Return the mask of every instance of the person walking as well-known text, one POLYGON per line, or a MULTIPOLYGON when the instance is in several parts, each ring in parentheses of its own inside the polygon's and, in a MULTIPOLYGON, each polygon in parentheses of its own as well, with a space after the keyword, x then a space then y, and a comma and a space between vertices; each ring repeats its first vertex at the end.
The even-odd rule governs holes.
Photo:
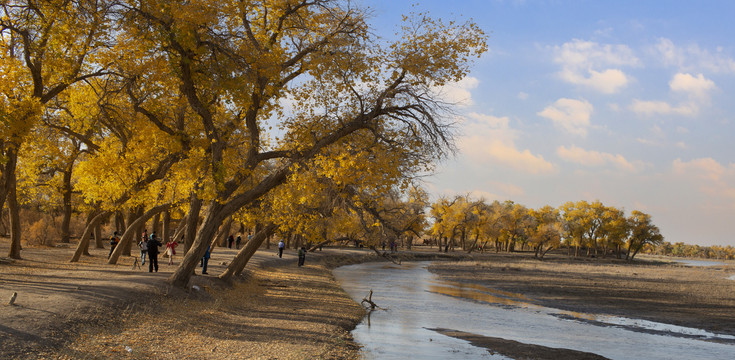
POLYGON ((152 271, 158 272, 158 259, 159 249, 162 245, 157 239, 155 232, 154 231, 151 235, 149 240, 147 244, 148 249, 149 263, 149 272, 154 272, 152 271))
POLYGON ((208 260, 210 259, 211 253, 211 246, 212 248, 211 244, 206 250, 206 251, 202 258, 201 264, 202 270, 202 274, 208 274, 207 271, 208 260))
POLYGON ((148 246, 148 244, 147 246, 148 240, 147 238, 144 234, 143 236, 138 244, 140 248, 141 256, 141 265, 144 265, 145 263, 148 246))
POLYGON ((108 255, 108 260, 111 256, 111 255, 119 242, 120 238, 119 240, 118 232, 116 230, 113 235, 110 239, 110 251, 108 255))
POLYGON ((281 239, 278 244, 278 254, 279 258, 282 258, 282 255, 285 247, 285 243, 284 243, 283 239, 281 239))
POLYGON ((234 239, 233 235, 229 235, 228 239, 227 240, 228 244, 228 248, 232 248, 233 242, 234 244, 234 239))
POLYGON ((238 248, 238 251, 241 243, 242 238, 240 233, 239 235, 238 233, 238 235, 235 241, 236 247, 237 250, 238 248))
POLYGON ((175 254, 175 249, 177 245, 179 244, 174 241, 173 237, 171 237, 166 245, 166 251, 169 257, 169 265, 173 265, 173 259, 175 254))
POLYGON ((307 252, 305 247, 302 246, 299 250, 298 253, 298 266, 300 267, 304 265, 306 253, 307 252))

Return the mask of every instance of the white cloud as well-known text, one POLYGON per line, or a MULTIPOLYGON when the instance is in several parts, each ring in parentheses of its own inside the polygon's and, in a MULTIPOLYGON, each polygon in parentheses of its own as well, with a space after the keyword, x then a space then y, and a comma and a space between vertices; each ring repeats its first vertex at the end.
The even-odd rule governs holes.
POLYGON ((576 146, 572 146, 568 148, 564 146, 557 147, 557 155, 563 159, 570 162, 592 167, 601 167, 610 164, 621 170, 630 172, 634 172, 638 170, 638 167, 627 160, 621 154, 613 154, 589 150, 585 150, 576 146))
POLYGON ((673 106, 667 102, 663 101, 647 101, 636 99, 634 99, 629 108, 633 112, 640 115, 650 116, 655 115, 673 115, 692 116, 698 114, 699 108, 695 103, 685 103, 678 106, 673 106))
POLYGON ((524 92, 519 92, 517 96, 519 99, 524 100, 528 99, 529 96, 530 95, 524 92))
MULTIPOLYGON (((687 162, 679 159, 674 160, 672 165, 673 173, 678 176, 697 179, 700 191, 716 199, 727 198, 735 201, 735 185, 735 163, 731 163, 727 166, 723 165, 711 158, 699 158, 687 162)), ((735 205, 731 203, 730 206, 735 205)))
POLYGON ((473 190, 469 191, 468 195, 469 195, 471 199, 475 199, 479 200, 481 199, 487 201, 499 200, 501 198, 497 195, 486 191, 474 189, 476 190, 473 190))
POLYGON ((701 71, 706 70, 710 72, 721 73, 735 73, 735 60, 722 52, 722 48, 717 48, 714 53, 701 48, 697 44, 693 44, 683 47, 677 46, 670 39, 662 38, 653 47, 653 52, 655 57, 661 59, 664 65, 677 67, 679 69, 689 71, 701 71))
POLYGON ((707 79, 701 74, 696 77, 686 73, 677 73, 669 83, 669 86, 672 91, 688 93, 690 97, 702 100, 708 99, 708 92, 716 88, 714 81, 707 79))
POLYGON ((495 181, 488 182, 490 187, 498 189, 505 195, 509 197, 517 197, 521 196, 525 194, 525 190, 521 187, 515 184, 499 182, 495 181))
POLYGON ((585 77, 582 73, 568 69, 563 69, 558 75, 565 81, 577 85, 582 85, 605 94, 615 94, 629 83, 629 79, 621 70, 615 69, 609 69, 599 72, 594 70, 588 69, 588 77, 585 77))
POLYGON ((669 87, 671 91, 686 94, 689 99, 677 105, 673 105, 665 101, 650 101, 634 99, 629 107, 630 110, 640 115, 648 116, 657 115, 670 115, 693 116, 698 114, 701 107, 709 104, 709 92, 716 88, 715 84, 712 80, 705 78, 701 73, 696 76, 686 73, 676 73, 669 82, 669 87))
POLYGON ((594 109, 593 105, 585 100, 581 100, 562 98, 538 113, 537 115, 550 119, 558 126, 573 134, 587 136, 587 129, 590 125, 590 116, 594 109))
POLYGON ((567 66, 582 67, 627 66, 637 66, 640 62, 633 52, 628 46, 624 45, 599 44, 595 42, 574 39, 562 45, 561 47, 557 46, 554 49, 556 53, 555 61, 567 66))
POLYGON ((509 127, 509 118, 476 113, 468 114, 469 121, 465 124, 465 135, 459 138, 458 144, 461 151, 475 162, 480 164, 489 162, 530 174, 545 174, 555 172, 555 167, 541 156, 532 154, 529 149, 523 150, 517 149, 515 143, 517 132, 509 127))
POLYGON ((477 88, 479 81, 476 77, 466 77, 457 82, 449 83, 439 88, 435 88, 433 89, 435 93, 442 101, 464 107, 473 105, 474 103, 472 96, 471 90, 477 88))
POLYGON ((562 69, 558 74, 563 81, 582 86, 607 94, 617 93, 632 80, 618 67, 627 66, 639 66, 639 60, 628 46, 624 45, 599 44, 594 42, 575 39, 562 45, 553 48, 555 62, 561 65, 562 69))
POLYGON ((645 145, 654 146, 658 146, 660 145, 657 141, 649 139, 641 138, 637 138, 636 140, 637 142, 645 145))

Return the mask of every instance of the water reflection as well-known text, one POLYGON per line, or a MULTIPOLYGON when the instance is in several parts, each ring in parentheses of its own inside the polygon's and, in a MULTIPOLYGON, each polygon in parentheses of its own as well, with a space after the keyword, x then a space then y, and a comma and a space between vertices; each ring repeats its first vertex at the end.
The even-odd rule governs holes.
POLYGON ((441 281, 425 269, 428 263, 405 263, 401 266, 375 263, 346 266, 335 270, 335 275, 347 292, 358 302, 374 289, 373 301, 387 310, 372 312, 369 325, 364 321, 353 332, 354 339, 364 347, 364 357, 368 359, 387 359, 410 358, 435 359, 459 358, 466 359, 502 359, 464 341, 444 336, 426 329, 445 328, 544 346, 591 352, 613 359, 730 359, 735 352, 732 337, 708 333, 698 333, 697 329, 677 328, 669 325, 636 320, 570 312, 540 307, 523 295, 499 291, 482 285, 441 281), (726 344, 700 340, 715 337, 726 344))
POLYGON ((689 266, 698 267, 705 267, 712 266, 725 265, 725 262, 720 261, 704 260, 679 259, 675 259, 672 261, 679 263, 689 266))

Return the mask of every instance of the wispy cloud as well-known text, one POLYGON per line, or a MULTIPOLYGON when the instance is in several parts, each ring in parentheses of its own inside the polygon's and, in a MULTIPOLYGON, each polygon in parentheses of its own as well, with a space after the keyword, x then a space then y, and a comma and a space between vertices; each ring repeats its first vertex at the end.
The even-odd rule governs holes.
POLYGON ((652 51, 655 57, 661 61, 664 66, 673 66, 684 71, 704 71, 718 73, 735 73, 735 60, 722 52, 722 49, 717 49, 713 52, 706 49, 702 49, 698 44, 692 44, 685 46, 677 46, 672 40, 665 38, 660 38, 658 42, 652 47, 652 51))
POLYGON ((670 115, 693 116, 698 114, 701 107, 709 105, 710 101, 709 93, 716 88, 714 81, 706 78, 701 74, 695 76, 688 73, 676 73, 669 82, 669 89, 675 93, 682 93, 687 96, 687 100, 681 102, 677 105, 673 105, 667 101, 634 99, 628 109, 640 115, 648 116, 657 115, 670 115))
POLYGON ((479 84, 479 80, 474 77, 464 77, 461 81, 449 83, 439 88, 434 88, 433 90, 435 94, 443 101, 457 106, 464 107, 470 106, 474 104, 474 99, 473 101, 471 90, 476 88, 479 84))
POLYGON ((518 136, 517 131, 509 127, 509 118, 475 113, 470 113, 464 126, 465 134, 459 138, 458 144, 461 151, 475 162, 480 163, 489 163, 526 173, 535 174, 546 174, 555 172, 555 166, 547 161, 540 155, 534 155, 529 149, 521 150, 516 147, 515 140, 518 136))
POLYGON ((553 48, 555 62, 561 65, 562 69, 558 74, 563 81, 588 88, 602 93, 609 94, 617 93, 630 82, 631 78, 619 68, 625 66, 637 66, 641 63, 629 47, 624 45, 601 44, 594 42, 575 39, 562 45, 553 48))
POLYGON ((628 108, 636 114, 647 116, 658 115, 674 115, 691 116, 697 114, 699 110, 699 107, 691 103, 682 104, 678 106, 674 106, 664 101, 647 101, 636 99, 634 99, 628 108))
POLYGON ((613 154, 584 149, 574 146, 567 147, 561 146, 557 148, 557 155, 566 161, 590 167, 601 167, 609 165, 613 165, 618 169, 630 172, 637 172, 642 166, 642 164, 635 165, 619 154, 613 154))
MULTIPOLYGON (((726 166, 711 158, 699 158, 689 161, 683 161, 679 159, 674 160, 672 165, 673 173, 678 176, 687 177, 697 180, 700 191, 716 199, 726 198, 735 201, 735 164, 731 163, 726 166)), ((731 203, 730 206, 735 207, 735 203, 731 203)))

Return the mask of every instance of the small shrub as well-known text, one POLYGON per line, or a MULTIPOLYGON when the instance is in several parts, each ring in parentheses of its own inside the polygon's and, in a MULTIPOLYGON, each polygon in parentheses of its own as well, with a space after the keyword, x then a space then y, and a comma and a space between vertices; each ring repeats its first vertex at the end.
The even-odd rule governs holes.
POLYGON ((23 237, 24 242, 29 245, 46 246, 51 246, 54 238, 59 239, 60 235, 58 230, 46 217, 42 217, 27 228, 23 237))

